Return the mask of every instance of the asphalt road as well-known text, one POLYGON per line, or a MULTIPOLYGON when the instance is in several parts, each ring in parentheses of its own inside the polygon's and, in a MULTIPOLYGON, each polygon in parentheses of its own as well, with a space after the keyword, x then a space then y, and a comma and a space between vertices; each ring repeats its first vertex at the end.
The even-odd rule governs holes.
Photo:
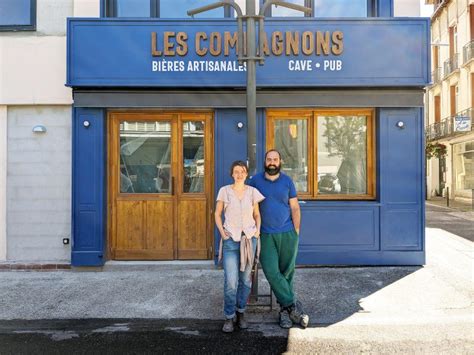
POLYGON ((259 354, 279 354, 286 351, 288 331, 281 330, 276 326, 271 325, 264 330, 260 330, 254 324, 250 330, 236 332, 232 334, 223 334, 220 329, 222 325, 222 321, 184 320, 157 320, 90 319, 86 320, 52 320, 30 321, 0 321, 0 354, 135 354, 193 354, 200 353, 213 354, 236 353, 259 354))
POLYGON ((462 237, 472 242, 474 241, 474 216, 473 212, 464 212, 434 205, 426 204, 426 228, 439 228, 462 237))

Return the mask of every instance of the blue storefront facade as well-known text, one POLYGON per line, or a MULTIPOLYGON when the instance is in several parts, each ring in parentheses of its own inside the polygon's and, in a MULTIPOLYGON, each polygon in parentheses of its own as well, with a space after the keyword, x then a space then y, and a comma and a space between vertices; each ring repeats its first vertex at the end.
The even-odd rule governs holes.
MULTIPOLYGON (((212 213, 214 197, 218 188, 231 182, 227 169, 234 160, 245 160, 247 156, 247 122, 245 104, 246 66, 237 60, 237 26, 234 19, 116 18, 106 17, 107 5, 103 2, 103 18, 75 18, 68 21, 67 86, 73 87, 73 165, 72 266, 99 266, 110 260, 216 259, 219 239, 213 228, 212 213)), ((263 52, 266 62, 257 68, 257 168, 262 171, 265 149, 276 148, 282 151, 286 172, 294 179, 298 190, 302 215, 299 254, 296 262, 300 265, 420 265, 425 263, 424 218, 424 174, 423 89, 429 82, 429 20, 420 18, 394 18, 392 1, 367 1, 367 17, 342 17, 266 18, 263 52)))

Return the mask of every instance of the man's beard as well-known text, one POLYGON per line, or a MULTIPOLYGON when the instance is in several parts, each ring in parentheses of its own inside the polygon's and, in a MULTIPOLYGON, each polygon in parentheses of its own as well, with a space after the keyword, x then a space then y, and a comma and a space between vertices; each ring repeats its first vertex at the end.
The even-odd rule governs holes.
POLYGON ((265 166, 265 172, 271 176, 278 175, 276 174, 280 173, 281 167, 281 165, 275 166, 277 165, 270 164, 265 166))

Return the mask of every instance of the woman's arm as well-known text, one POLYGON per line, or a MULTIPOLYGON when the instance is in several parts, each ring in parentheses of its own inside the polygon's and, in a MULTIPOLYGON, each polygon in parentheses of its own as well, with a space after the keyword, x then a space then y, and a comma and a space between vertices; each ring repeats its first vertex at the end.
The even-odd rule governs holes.
POLYGON ((260 235, 261 220, 261 216, 259 210, 259 204, 255 202, 253 212, 253 217, 255 221, 256 225, 256 230, 257 228, 255 235, 258 238, 260 235))
POLYGON ((222 219, 222 213, 224 206, 224 202, 222 201, 217 201, 216 205, 215 216, 215 222, 220 234, 223 239, 227 239, 229 236, 227 232, 225 230, 223 226, 222 219))

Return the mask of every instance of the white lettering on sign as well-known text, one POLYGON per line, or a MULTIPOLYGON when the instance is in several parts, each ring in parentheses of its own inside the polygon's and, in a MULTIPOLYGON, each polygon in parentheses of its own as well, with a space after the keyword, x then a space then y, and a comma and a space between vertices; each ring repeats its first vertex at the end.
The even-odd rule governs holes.
POLYGON ((288 69, 291 71, 311 71, 313 70, 312 65, 312 60, 290 60, 288 63, 288 69))
POLYGON ((197 61, 177 61, 162 60, 158 61, 152 61, 152 72, 239 72, 246 71, 246 64, 239 65, 237 61, 207 61, 203 60, 197 61))
POLYGON ((340 71, 342 68, 342 61, 340 60, 324 60, 323 65, 324 72, 325 71, 340 71))

